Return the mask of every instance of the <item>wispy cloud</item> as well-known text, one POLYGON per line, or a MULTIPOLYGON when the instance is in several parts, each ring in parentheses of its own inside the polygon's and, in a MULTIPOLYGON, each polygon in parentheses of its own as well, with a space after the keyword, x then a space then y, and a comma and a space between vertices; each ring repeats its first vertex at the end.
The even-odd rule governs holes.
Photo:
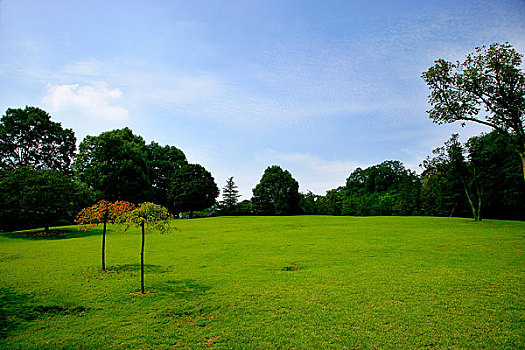
POLYGON ((94 59, 83 60, 74 62, 69 64, 63 67, 62 72, 67 75, 76 76, 82 76, 95 77, 100 76, 103 67, 103 63, 98 60, 94 59))
POLYGON ((89 85, 72 84, 58 85, 49 84, 47 88, 47 93, 42 102, 48 108, 54 112, 66 109, 78 109, 84 114, 89 117, 107 119, 114 121, 126 120, 129 116, 128 110, 121 106, 116 104, 122 99, 123 94, 121 90, 117 88, 111 89, 108 84, 100 82, 89 85))

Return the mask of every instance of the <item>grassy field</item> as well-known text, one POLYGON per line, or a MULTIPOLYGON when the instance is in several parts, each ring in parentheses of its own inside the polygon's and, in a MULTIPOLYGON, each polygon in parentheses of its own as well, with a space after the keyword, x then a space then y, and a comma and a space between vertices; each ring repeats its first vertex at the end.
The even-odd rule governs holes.
POLYGON ((13 234, 0 234, 0 348, 17 349, 97 348, 136 349, 266 349, 419 348, 456 349, 460 348, 525 349, 525 222, 488 221, 479 224, 467 219, 380 217, 367 218, 303 216, 299 217, 228 217, 173 221, 183 230, 165 235, 153 233, 146 237, 146 295, 140 295, 140 234, 138 230, 119 234, 114 227, 107 236, 107 272, 100 271, 101 231, 74 232, 59 239, 23 238, 13 234))

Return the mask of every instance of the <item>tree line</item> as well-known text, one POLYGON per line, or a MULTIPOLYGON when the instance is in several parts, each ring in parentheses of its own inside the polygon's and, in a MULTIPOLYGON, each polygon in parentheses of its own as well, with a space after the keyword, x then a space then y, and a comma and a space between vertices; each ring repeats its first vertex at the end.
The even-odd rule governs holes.
POLYGON ((51 224, 70 223, 79 210, 100 200, 115 201, 127 201, 131 203, 153 202, 163 206, 176 213, 184 211, 192 212, 212 206, 219 194, 219 190, 210 172, 200 165, 189 163, 181 150, 173 146, 162 146, 155 142, 147 144, 141 136, 133 134, 132 129, 126 128, 104 132, 97 136, 85 136, 76 153, 76 138, 72 129, 63 129, 61 124, 53 121, 48 113, 38 107, 27 107, 23 109, 8 109, 0 122, 0 230, 9 230, 44 227, 47 232, 51 224))
POLYGON ((277 166, 267 167, 259 183, 253 190, 253 197, 229 207, 227 213, 239 215, 333 215, 370 216, 413 215, 473 217, 476 221, 485 218, 512 219, 525 220, 525 184, 521 170, 521 159, 506 136, 495 131, 472 137, 464 144, 459 141, 459 135, 455 134, 440 147, 436 148, 420 165, 423 170, 421 174, 407 168, 398 160, 389 160, 364 169, 358 168, 349 175, 344 185, 327 191, 325 195, 317 195, 311 192, 303 193, 298 192, 298 183, 289 172, 277 166))
POLYGON ((440 59, 422 75, 430 90, 429 101, 432 107, 428 115, 435 123, 473 122, 492 127, 494 131, 470 138, 464 145, 455 134, 421 163, 423 171, 420 176, 397 160, 390 160, 364 169, 358 168, 349 175, 345 184, 322 195, 300 193, 298 183, 289 172, 276 165, 268 167, 253 190, 252 198, 241 201, 233 177, 229 178, 223 190, 223 199, 218 203, 219 190, 211 173, 199 164, 190 164, 181 150, 174 146, 162 146, 155 142, 147 144, 144 139, 127 128, 104 132, 97 136, 86 136, 76 151, 76 139, 72 129, 65 129, 40 108, 8 109, 0 122, 0 231, 44 226, 47 231, 52 224, 69 223, 78 211, 100 200, 125 201, 132 203, 152 202, 165 207, 173 214, 187 213, 188 217, 207 208, 207 215, 284 215, 307 214, 340 215, 410 215, 471 216, 478 221, 484 218, 525 219, 525 133, 523 125, 525 120, 525 76, 521 69, 522 56, 508 44, 493 44, 488 47, 478 48, 462 62, 453 63, 440 59))
POLYGON ((436 149, 420 164, 423 170, 420 175, 407 168, 399 161, 387 161, 364 169, 358 168, 350 174, 343 186, 330 190, 322 197, 311 193, 302 194, 299 204, 300 212, 307 214, 348 215, 360 216, 373 215, 405 215, 450 216, 471 217, 478 221, 484 218, 513 219, 525 220, 525 184, 521 170, 521 161, 507 138, 496 131, 472 137, 463 145, 455 133, 443 146, 436 149))
POLYGON ((278 214, 285 213, 343 215, 411 215, 470 216, 479 221, 484 217, 510 219, 525 219, 525 75, 522 69, 522 56, 509 43, 478 47, 462 61, 452 62, 440 59, 421 76, 430 89, 429 102, 432 107, 428 112, 429 118, 438 124, 459 122, 463 126, 467 123, 476 123, 490 127, 494 131, 470 138, 464 145, 459 140, 459 135, 455 134, 421 163, 424 172, 420 175, 408 169, 399 161, 388 161, 363 169, 357 168, 347 179, 345 185, 328 191, 323 197, 312 193, 300 194, 296 191, 296 181, 287 179, 289 174, 273 167, 267 168, 259 185, 254 188, 252 202, 242 201, 239 211, 260 214, 278 214), (283 181, 275 179, 276 174, 281 174, 283 181))

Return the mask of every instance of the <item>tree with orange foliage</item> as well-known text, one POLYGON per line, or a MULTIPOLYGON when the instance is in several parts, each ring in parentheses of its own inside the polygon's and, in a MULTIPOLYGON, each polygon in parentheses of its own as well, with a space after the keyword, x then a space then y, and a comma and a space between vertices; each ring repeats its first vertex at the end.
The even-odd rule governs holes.
POLYGON ((85 208, 78 213, 75 220, 77 224, 84 225, 86 226, 80 229, 87 230, 102 223, 103 225, 102 248, 102 270, 106 271, 105 260, 105 240, 107 223, 113 223, 123 214, 134 209, 135 207, 131 202, 123 201, 109 202, 105 200, 100 200, 98 203, 92 206, 85 208))

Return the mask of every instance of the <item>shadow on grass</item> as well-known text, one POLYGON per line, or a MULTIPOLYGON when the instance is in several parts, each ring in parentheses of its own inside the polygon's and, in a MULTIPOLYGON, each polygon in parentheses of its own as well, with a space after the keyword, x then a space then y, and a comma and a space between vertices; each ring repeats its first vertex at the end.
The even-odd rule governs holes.
POLYGON ((19 329, 27 325, 27 323, 38 319, 42 319, 62 315, 73 315, 82 316, 86 310, 83 306, 63 305, 40 305, 34 302, 30 295, 18 293, 8 288, 0 288, 0 339, 4 339, 19 329))
MULTIPOLYGON (((111 266, 107 267, 107 271, 112 272, 122 273, 123 272, 135 272, 140 271, 142 265, 138 264, 124 264, 126 265, 121 265, 111 266)), ((169 272, 169 269, 165 266, 149 264, 144 264, 144 267, 145 273, 165 273, 169 272)))
POLYGON ((204 294, 212 288, 209 286, 197 283, 195 280, 189 279, 183 280, 176 280, 166 281, 161 284, 157 285, 156 288, 163 293, 177 296, 183 298, 188 298, 198 296, 204 294))
POLYGON ((102 235, 102 229, 94 229, 86 231, 74 229, 54 229, 47 233, 42 230, 38 230, 18 231, 12 232, 0 233, 1 236, 14 239, 44 240, 58 240, 84 237, 96 235, 102 235))

